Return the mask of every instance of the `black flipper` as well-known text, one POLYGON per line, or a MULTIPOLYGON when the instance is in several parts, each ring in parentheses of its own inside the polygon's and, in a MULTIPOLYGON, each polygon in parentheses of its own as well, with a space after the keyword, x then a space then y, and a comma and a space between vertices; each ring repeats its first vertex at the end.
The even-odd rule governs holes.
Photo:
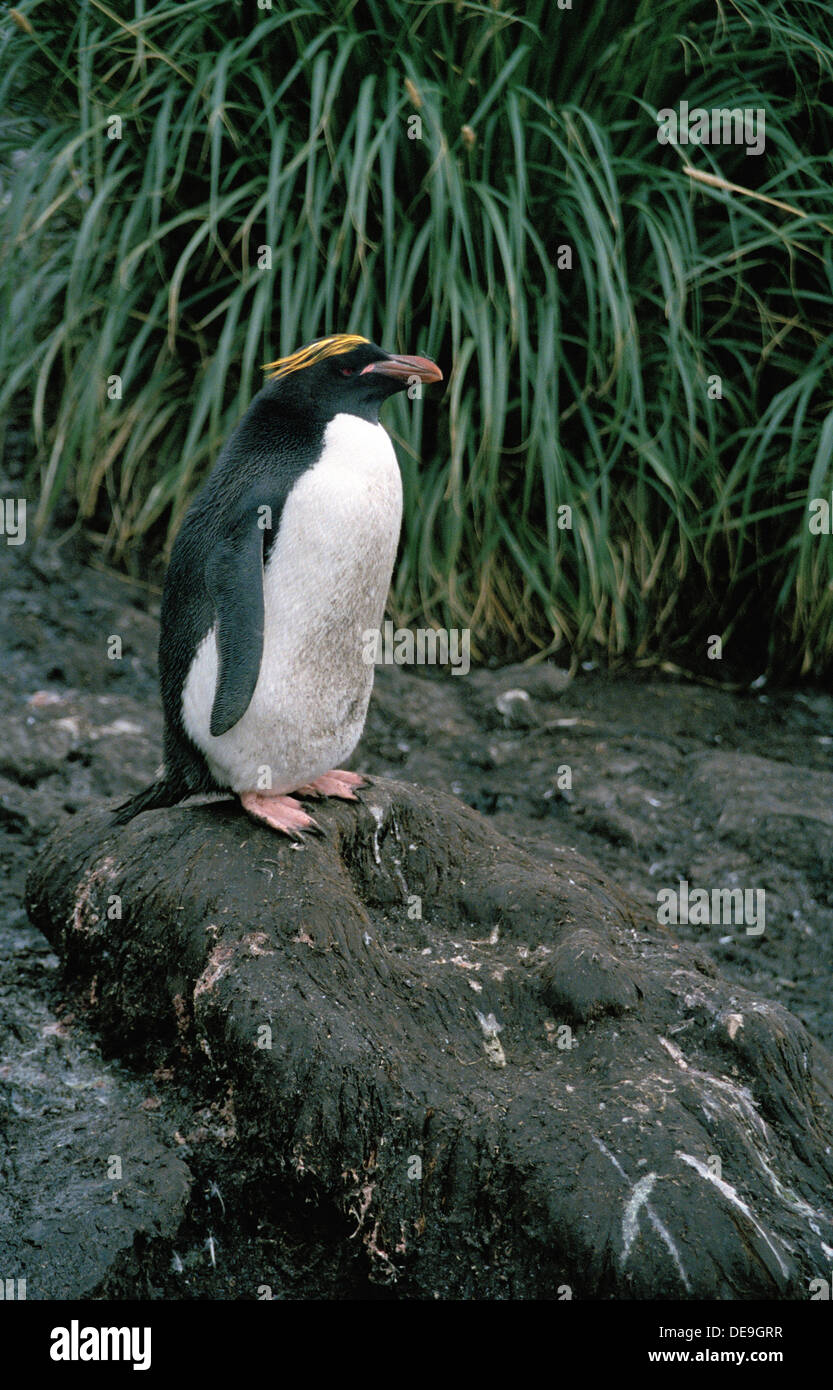
POLYGON ((214 607, 217 621, 218 677, 210 724, 211 735, 217 737, 228 731, 241 719, 249 705, 259 677, 264 637, 263 553, 264 531, 258 524, 257 509, 251 508, 244 515, 229 536, 213 550, 205 566, 206 585, 214 607))

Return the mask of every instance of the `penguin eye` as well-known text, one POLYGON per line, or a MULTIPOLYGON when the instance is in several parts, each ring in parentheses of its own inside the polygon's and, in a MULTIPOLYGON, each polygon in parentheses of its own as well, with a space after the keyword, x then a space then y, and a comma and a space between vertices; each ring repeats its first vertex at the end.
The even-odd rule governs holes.
POLYGON ((344 377, 348 377, 353 375, 353 369, 345 367, 340 368, 340 375, 344 377))

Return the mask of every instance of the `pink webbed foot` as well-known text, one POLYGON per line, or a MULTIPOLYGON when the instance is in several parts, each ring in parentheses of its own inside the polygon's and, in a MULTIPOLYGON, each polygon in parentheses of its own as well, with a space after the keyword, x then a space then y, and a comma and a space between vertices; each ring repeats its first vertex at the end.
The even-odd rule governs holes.
POLYGON ((243 807, 250 816, 264 822, 277 831, 299 840, 303 831, 311 831, 321 834, 320 828, 314 820, 292 796, 286 795, 278 796, 255 792, 240 793, 240 800, 243 807))
POLYGON ((334 797, 350 800, 357 800, 353 791, 367 785, 365 778, 354 772, 335 769, 295 789, 296 794, 304 796, 321 797, 334 797))

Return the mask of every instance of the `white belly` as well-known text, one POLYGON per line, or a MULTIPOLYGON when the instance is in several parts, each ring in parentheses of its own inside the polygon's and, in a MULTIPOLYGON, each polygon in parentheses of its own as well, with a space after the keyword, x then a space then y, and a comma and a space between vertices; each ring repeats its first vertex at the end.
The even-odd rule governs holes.
POLYGON ((381 626, 398 542, 402 507, 401 479, 393 447, 385 429, 344 413, 327 425, 322 458, 298 480, 284 506, 279 528, 263 576, 265 618, 263 651, 258 682, 248 708, 236 725, 220 737, 210 735, 210 717, 216 689, 218 662, 215 628, 208 633, 197 652, 183 690, 183 723, 220 783, 236 791, 261 790, 282 794, 340 764, 351 754, 362 733, 375 672, 364 634, 381 626))

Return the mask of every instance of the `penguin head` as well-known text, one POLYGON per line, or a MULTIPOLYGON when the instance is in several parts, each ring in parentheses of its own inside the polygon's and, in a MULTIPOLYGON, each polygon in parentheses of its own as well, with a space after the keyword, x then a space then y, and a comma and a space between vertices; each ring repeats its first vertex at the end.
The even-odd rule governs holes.
POLYGON ((388 397, 407 388, 414 382, 430 383, 442 381, 442 371, 427 358, 389 353, 370 341, 357 335, 334 335, 314 342, 287 357, 270 364, 265 368, 270 374, 265 388, 270 397, 285 410, 328 420, 341 413, 353 414, 375 423, 381 406, 388 397))

